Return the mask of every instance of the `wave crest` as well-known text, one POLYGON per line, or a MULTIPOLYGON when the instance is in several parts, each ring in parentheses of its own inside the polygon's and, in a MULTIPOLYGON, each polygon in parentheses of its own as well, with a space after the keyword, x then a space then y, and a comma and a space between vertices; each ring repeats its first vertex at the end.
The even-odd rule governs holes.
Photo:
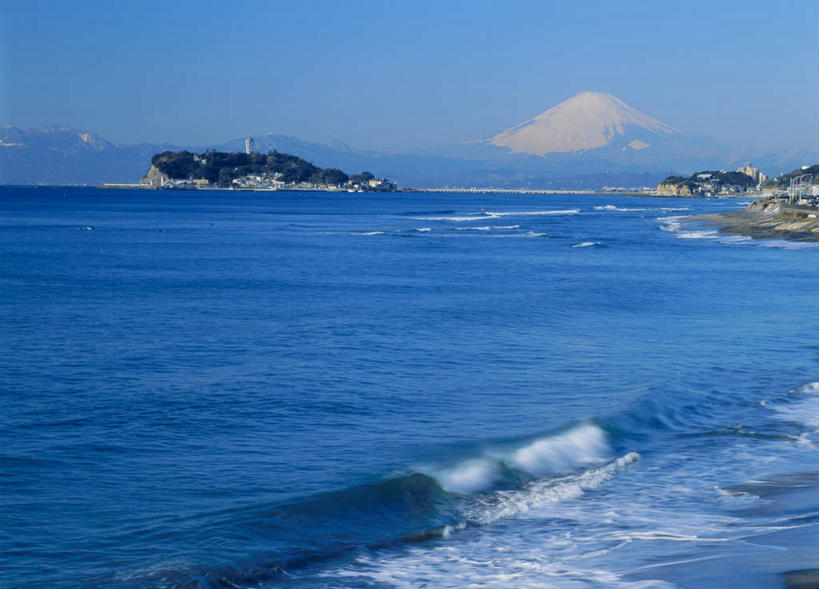
POLYGON ((610 448, 604 430, 596 425, 586 422, 560 433, 532 441, 524 445, 510 449, 497 449, 486 451, 481 456, 465 460, 443 468, 421 468, 421 472, 434 478, 445 490, 458 493, 473 493, 489 489, 506 477, 518 480, 528 480, 549 474, 564 474, 591 465, 603 463, 610 458, 610 448))

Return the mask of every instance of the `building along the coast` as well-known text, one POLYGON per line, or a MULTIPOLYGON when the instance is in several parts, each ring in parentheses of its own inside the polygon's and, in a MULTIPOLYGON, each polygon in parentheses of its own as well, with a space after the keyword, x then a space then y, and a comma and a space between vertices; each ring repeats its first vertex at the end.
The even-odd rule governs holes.
POLYGON ((759 185, 765 182, 768 178, 765 174, 761 172, 759 168, 752 167, 750 162, 744 167, 742 167, 736 170, 752 178, 759 185))

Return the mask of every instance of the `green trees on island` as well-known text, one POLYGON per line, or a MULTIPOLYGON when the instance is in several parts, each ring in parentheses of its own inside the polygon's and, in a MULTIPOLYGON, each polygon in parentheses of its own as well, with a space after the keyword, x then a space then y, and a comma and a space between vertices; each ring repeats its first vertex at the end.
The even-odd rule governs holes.
POLYGON ((234 180, 250 175, 277 174, 278 180, 288 183, 311 183, 319 185, 344 185, 349 182, 363 186, 376 177, 369 172, 349 176, 341 170, 332 168, 321 169, 299 157, 274 151, 267 154, 255 153, 234 153, 210 151, 202 154, 185 151, 176 152, 166 151, 152 156, 151 164, 161 172, 173 180, 194 179, 207 179, 209 183, 223 187, 230 187, 234 180))
POLYGON ((790 181, 803 175, 811 175, 815 178, 819 178, 819 164, 815 164, 813 165, 795 169, 788 173, 784 173, 768 180, 765 184, 766 187, 777 188, 788 188, 790 181))
POLYGON ((755 187, 758 183, 753 178, 741 172, 737 172, 733 171, 729 172, 710 170, 705 170, 694 174, 689 177, 676 176, 672 175, 663 180, 660 184, 669 185, 679 185, 686 184, 694 191, 701 185, 706 183, 718 186, 736 186, 746 189, 755 187))
POLYGON ((340 185, 347 183, 349 177, 342 171, 338 169, 329 168, 325 169, 321 169, 312 175, 309 181, 317 184, 340 185))
POLYGON ((375 178, 373 174, 367 171, 365 171, 360 174, 351 175, 350 180, 351 182, 362 185, 367 183, 375 178))

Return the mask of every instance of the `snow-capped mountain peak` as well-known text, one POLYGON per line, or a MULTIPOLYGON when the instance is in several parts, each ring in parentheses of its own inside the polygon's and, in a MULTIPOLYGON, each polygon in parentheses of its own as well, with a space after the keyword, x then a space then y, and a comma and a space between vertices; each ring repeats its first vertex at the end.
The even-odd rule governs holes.
POLYGON ((483 141, 488 144, 506 148, 513 153, 523 153, 539 155, 585 151, 607 146, 619 137, 625 138, 624 144, 627 148, 638 150, 650 148, 650 136, 666 137, 683 134, 679 131, 633 108, 615 96, 599 92, 582 92, 516 127, 503 131, 483 141))

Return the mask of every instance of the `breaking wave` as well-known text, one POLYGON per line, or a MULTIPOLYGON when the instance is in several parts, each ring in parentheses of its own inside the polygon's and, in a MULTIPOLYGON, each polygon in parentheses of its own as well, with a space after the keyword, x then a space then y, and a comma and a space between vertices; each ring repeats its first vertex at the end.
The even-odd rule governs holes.
POLYGON ((509 211, 505 212, 489 211, 485 211, 465 215, 447 216, 423 217, 416 217, 417 220, 438 221, 463 222, 479 221, 483 220, 500 218, 512 216, 531 216, 554 215, 574 215, 579 213, 580 209, 562 209, 558 210, 522 211, 509 211))
POLYGON ((468 522, 476 524, 488 524, 503 518, 516 516, 550 504, 578 498, 586 492, 597 488, 610 479, 620 470, 639 461, 640 457, 637 452, 629 452, 600 466, 584 470, 578 474, 533 481, 520 490, 501 490, 494 494, 479 498, 468 514, 468 522))
POLYGON ((773 239, 767 238, 755 239, 749 236, 724 233, 717 229, 705 228, 694 223, 686 224, 686 216, 671 216, 658 218, 662 230, 675 234, 678 239, 700 239, 716 241, 723 244, 736 245, 751 245, 761 247, 768 247, 784 249, 813 249, 819 247, 819 243, 812 242, 789 241, 781 239, 773 239))
MULTIPOLYGON (((803 434, 819 433, 819 382, 812 382, 796 388, 780 402, 775 402, 771 406, 777 417, 785 421, 798 424, 812 431, 803 434)), ((807 434, 798 439, 802 443, 810 442, 807 434)))
POLYGON ((219 567, 195 570, 184 569, 144 571, 146 584, 157 581, 176 587, 254 586, 268 580, 287 578, 290 571, 306 568, 347 555, 404 545, 411 546, 427 540, 445 538, 457 531, 520 515, 547 505, 577 498, 610 480, 617 472, 639 460, 636 451, 614 456, 606 431, 598 425, 588 422, 574 424, 561 431, 516 443, 505 443, 446 465, 429 465, 373 483, 310 497, 284 505, 266 505, 207 516, 217 522, 212 532, 217 535, 241 533, 245 529, 255 535, 263 531, 275 546, 276 539, 288 538, 288 548, 280 552, 268 548, 263 556, 219 567), (303 526, 306 521, 319 530, 319 538, 331 530, 335 540, 331 546, 313 543, 303 526), (379 522, 368 526, 357 525, 362 521, 379 522))
POLYGON ((629 212, 642 212, 649 211, 652 209, 644 208, 629 208, 619 207, 615 205, 608 204, 606 205, 592 207, 597 211, 606 211, 629 212))
POLYGON ((489 450, 479 457, 459 462, 447 467, 423 467, 418 470, 434 478, 447 492, 472 493, 486 490, 499 482, 504 476, 516 479, 537 477, 549 474, 563 473, 583 466, 602 463, 611 455, 604 431, 598 426, 591 424, 581 424, 562 433, 535 440, 516 448, 489 450))

